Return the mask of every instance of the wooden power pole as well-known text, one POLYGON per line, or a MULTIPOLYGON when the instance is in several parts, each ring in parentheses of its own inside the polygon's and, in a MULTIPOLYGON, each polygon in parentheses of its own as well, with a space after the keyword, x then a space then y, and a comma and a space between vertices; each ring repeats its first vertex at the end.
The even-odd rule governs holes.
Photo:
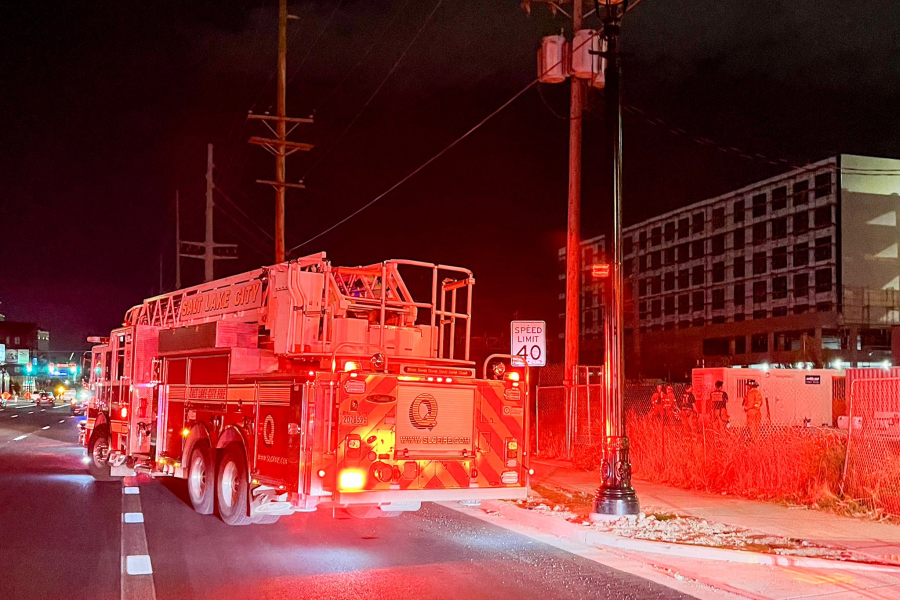
MULTIPOLYGON (((215 188, 214 177, 213 145, 208 143, 206 182, 205 238, 203 242, 197 242, 179 241, 179 262, 181 257, 201 259, 204 261, 204 283, 215 279, 214 265, 216 260, 229 259, 236 259, 236 244, 219 244, 214 242, 214 192, 215 188), (216 253, 216 249, 230 249, 231 253, 216 253)), ((180 289, 180 269, 176 269, 176 287, 180 289)), ((176 225, 177 236, 180 236, 180 226, 176 225)))
POLYGON ((288 183, 286 179, 286 157, 300 150, 307 151, 312 149, 312 145, 303 143, 288 141, 287 137, 298 125, 313 122, 312 118, 291 118, 286 116, 287 56, 287 44, 286 27, 289 16, 287 12, 287 0, 279 0, 278 31, 277 88, 276 116, 255 114, 251 113, 248 118, 262 121, 275 138, 252 136, 248 141, 253 144, 262 146, 276 157, 275 180, 256 180, 260 183, 271 185, 276 190, 275 221, 275 262, 279 263, 285 261, 285 193, 287 188, 304 188, 303 182, 288 183), (292 124, 291 129, 287 127, 288 123, 292 124), (270 124, 275 121, 275 128, 270 124))

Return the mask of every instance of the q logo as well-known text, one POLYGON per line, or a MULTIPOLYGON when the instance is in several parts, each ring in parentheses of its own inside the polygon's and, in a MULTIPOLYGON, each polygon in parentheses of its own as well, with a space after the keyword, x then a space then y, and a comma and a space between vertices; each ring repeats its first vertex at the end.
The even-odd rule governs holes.
POLYGON ((263 429, 263 437, 264 441, 267 446, 271 446, 274 444, 275 424, 274 419, 272 415, 268 415, 265 419, 263 429))
POLYGON ((437 425, 436 420, 438 409, 437 403, 434 397, 426 392, 417 396, 410 405, 409 414, 410 421, 413 426, 418 429, 427 429, 431 430, 437 425), (426 410, 423 416, 423 408, 426 410))

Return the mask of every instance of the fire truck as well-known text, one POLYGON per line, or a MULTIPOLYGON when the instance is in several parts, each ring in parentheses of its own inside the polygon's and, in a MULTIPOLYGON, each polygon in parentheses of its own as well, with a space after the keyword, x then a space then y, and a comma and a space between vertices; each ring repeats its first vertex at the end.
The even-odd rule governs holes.
POLYGON ((104 338, 92 338, 90 381, 92 396, 80 434, 90 472, 99 480, 138 473, 186 479, 191 504, 199 514, 217 513, 227 524, 273 523, 282 515, 336 507, 359 517, 392 516, 419 509, 422 502, 451 501, 474 505, 485 499, 522 499, 528 494, 528 371, 505 355, 492 355, 478 368, 470 358, 473 276, 468 269, 408 260, 391 260, 363 267, 333 267, 324 252, 151 298, 127 311, 123 324, 104 338))

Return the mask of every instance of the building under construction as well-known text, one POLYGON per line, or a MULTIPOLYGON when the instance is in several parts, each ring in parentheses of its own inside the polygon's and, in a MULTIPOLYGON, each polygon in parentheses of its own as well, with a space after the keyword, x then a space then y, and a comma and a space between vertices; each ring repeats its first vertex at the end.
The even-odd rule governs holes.
MULTIPOLYGON (((897 214, 900 209, 900 160, 839 155, 649 219, 624 229, 624 271, 626 278, 626 369, 629 377, 685 378, 692 367, 766 364, 829 366, 837 361, 854 366, 881 366, 893 360, 891 328, 900 325, 900 231, 897 214)), ((604 261, 604 237, 582 241, 581 362, 597 365, 602 358, 603 304, 599 281, 591 278, 591 266, 604 261)), ((559 249, 561 284, 565 278, 565 249, 559 249)), ((560 293, 561 310, 566 294, 560 293)))

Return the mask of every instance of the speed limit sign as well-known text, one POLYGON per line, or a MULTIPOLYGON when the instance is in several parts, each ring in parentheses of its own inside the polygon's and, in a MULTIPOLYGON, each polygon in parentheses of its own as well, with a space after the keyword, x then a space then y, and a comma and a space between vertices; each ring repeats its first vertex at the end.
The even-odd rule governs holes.
MULTIPOLYGON (((546 365, 546 325, 544 321, 512 321, 511 326, 511 354, 523 358, 530 367, 541 367, 546 365)), ((522 366, 522 360, 514 360, 512 366, 522 366)))

